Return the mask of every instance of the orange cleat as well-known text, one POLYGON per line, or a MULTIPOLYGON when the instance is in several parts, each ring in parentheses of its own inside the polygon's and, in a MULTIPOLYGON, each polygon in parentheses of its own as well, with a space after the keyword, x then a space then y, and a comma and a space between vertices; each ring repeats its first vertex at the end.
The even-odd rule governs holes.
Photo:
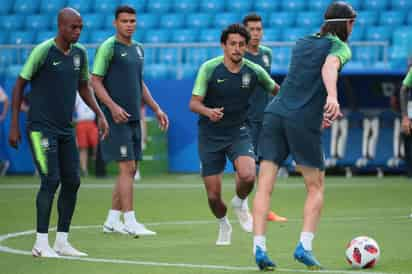
POLYGON ((285 217, 277 215, 275 212, 271 211, 268 214, 267 219, 268 221, 277 222, 287 222, 288 219, 285 217))

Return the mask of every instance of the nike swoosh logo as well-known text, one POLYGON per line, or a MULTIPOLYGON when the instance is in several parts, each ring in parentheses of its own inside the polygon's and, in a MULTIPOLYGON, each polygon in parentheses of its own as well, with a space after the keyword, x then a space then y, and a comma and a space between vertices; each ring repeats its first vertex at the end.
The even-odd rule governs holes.
POLYGON ((125 53, 121 53, 122 58, 123 57, 127 56, 127 55, 126 51, 125 53))
POLYGON ((222 83, 227 79, 217 79, 217 83, 222 83))
POLYGON ((53 66, 56 66, 60 64, 62 62, 60 61, 53 61, 52 65, 53 63, 53 66))
POLYGON ((104 225, 104 228, 108 230, 113 232, 114 230, 114 228, 113 227, 109 227, 106 225, 104 225))

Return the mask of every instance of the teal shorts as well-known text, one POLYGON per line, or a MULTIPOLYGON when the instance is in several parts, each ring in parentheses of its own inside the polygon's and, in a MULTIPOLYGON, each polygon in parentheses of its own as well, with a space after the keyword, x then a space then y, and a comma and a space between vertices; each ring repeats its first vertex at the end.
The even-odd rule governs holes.
POLYGON ((300 123, 297 123, 286 118, 272 113, 265 113, 261 133, 259 138, 258 151, 258 160, 259 162, 263 160, 271 161, 280 166, 285 161, 289 154, 291 154, 297 165, 308 167, 317 168, 324 171, 324 155, 323 151, 321 131, 306 127, 300 123))

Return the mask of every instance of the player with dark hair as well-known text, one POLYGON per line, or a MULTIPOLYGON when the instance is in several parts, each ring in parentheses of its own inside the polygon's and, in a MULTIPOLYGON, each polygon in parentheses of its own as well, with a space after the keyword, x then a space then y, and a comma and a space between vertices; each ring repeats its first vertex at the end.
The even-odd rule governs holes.
POLYGON ((117 232, 134 236, 143 235, 155 235, 156 233, 148 229, 142 224, 137 221, 133 207, 133 183, 137 168, 138 161, 141 160, 141 145, 140 108, 142 101, 152 109, 156 116, 162 130, 167 130, 169 121, 167 116, 152 97, 150 92, 143 80, 143 73, 144 51, 142 45, 133 40, 132 36, 136 29, 136 12, 131 6, 120 6, 116 9, 114 23, 116 30, 116 35, 109 38, 100 45, 96 53, 92 75, 92 84, 98 98, 103 104, 103 110, 112 129, 107 139, 100 144, 104 161, 117 161, 119 168, 119 174, 112 195, 112 206, 103 227, 103 232, 117 232), (124 224, 120 221, 120 217, 123 212, 124 224))
POLYGON ((276 266, 267 255, 265 237, 267 222, 266 217, 269 209, 271 196, 280 164, 291 154, 296 162, 303 176, 307 192, 303 215, 303 226, 299 242, 294 253, 294 258, 311 269, 320 269, 321 266, 312 253, 312 242, 320 217, 323 206, 324 176, 324 158, 321 138, 322 132, 321 128, 330 126, 333 121, 341 116, 337 93, 337 87, 338 73, 351 57, 351 51, 346 42, 351 33, 357 14, 349 4, 342 2, 334 2, 328 7, 324 16, 324 23, 319 34, 309 36, 299 39, 293 49, 289 71, 276 98, 271 101, 265 111, 262 132, 259 139, 258 156, 260 163, 259 181, 253 207, 254 233, 253 250, 258 267, 262 270, 271 270, 276 266))
POLYGON ((193 90, 190 102, 190 110, 199 114, 199 128, 198 143, 199 155, 201 163, 201 174, 206 188, 209 205, 219 224, 219 233, 216 245, 229 245, 231 241, 231 226, 227 217, 227 208, 221 197, 222 174, 228 157, 235 167, 236 185, 236 193, 231 202, 236 214, 243 229, 248 232, 252 232, 252 220, 248 207, 247 198, 253 187, 255 179, 255 156, 248 128, 245 124, 250 97, 259 83, 263 86, 266 92, 277 92, 278 86, 263 68, 243 58, 250 36, 244 25, 234 24, 226 28, 221 35, 221 44, 224 54, 203 63, 199 70, 193 90))
POLYGON ((24 88, 29 81, 31 85, 30 102, 27 125, 27 130, 33 156, 36 166, 41 178, 41 186, 36 198, 37 218, 37 232, 36 241, 32 251, 33 256, 48 257, 55 257, 59 255, 74 256, 87 256, 87 254, 76 250, 68 241, 68 234, 76 203, 77 194, 80 184, 79 154, 76 145, 75 133, 72 124, 72 117, 74 109, 77 90, 84 101, 96 114, 98 118, 98 125, 104 138, 108 133, 108 124, 93 95, 88 86, 88 60, 85 48, 77 43, 83 26, 80 14, 72 8, 63 8, 58 15, 58 35, 53 39, 49 39, 39 44, 33 49, 20 74, 13 89, 12 104, 12 120, 9 139, 10 145, 17 148, 20 141, 19 118, 20 107, 22 103, 24 88), (61 187, 57 203, 58 211, 58 219, 56 239, 54 246, 54 250, 49 247, 48 232, 51 210, 55 192, 61 182, 61 187))

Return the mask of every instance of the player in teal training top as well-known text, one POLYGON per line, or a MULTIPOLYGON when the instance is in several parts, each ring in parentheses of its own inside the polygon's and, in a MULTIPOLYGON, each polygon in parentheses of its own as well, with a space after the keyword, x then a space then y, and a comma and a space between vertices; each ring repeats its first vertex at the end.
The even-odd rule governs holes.
POLYGON ((31 91, 29 95, 30 105, 27 122, 27 130, 34 160, 41 179, 41 186, 36 198, 37 216, 37 232, 36 241, 32 251, 33 256, 50 257, 55 257, 59 254, 67 256, 86 256, 87 254, 79 251, 72 247, 68 241, 68 233, 76 202, 77 192, 80 185, 80 179, 79 158, 72 120, 77 90, 83 99, 96 114, 98 118, 98 124, 104 138, 108 133, 108 125, 88 86, 88 60, 85 48, 76 43, 82 30, 82 20, 79 13, 75 9, 65 8, 60 11, 58 17, 58 33, 56 38, 47 40, 37 46, 33 49, 20 74, 13 90, 12 119, 9 142, 16 149, 20 140, 19 122, 19 114, 25 85, 30 81, 31 91), (54 195, 61 182, 61 187, 58 199, 58 218, 56 239, 54 249, 50 248, 48 240, 48 231, 51 211, 54 195))
POLYGON ((226 214, 227 209, 221 197, 221 180, 227 157, 231 160, 236 170, 236 194, 232 200, 232 205, 243 229, 248 232, 252 232, 252 219, 248 208, 247 197, 253 188, 255 177, 255 155, 248 128, 245 124, 247 117, 247 112, 249 104, 249 99, 255 91, 255 87, 260 83, 265 90, 259 92, 277 92, 278 86, 270 77, 268 73, 260 66, 243 58, 250 37, 245 27, 236 23, 226 28, 221 34, 221 45, 223 49, 224 55, 212 59, 206 62, 200 67, 194 87, 190 104, 190 109, 199 114, 199 134, 198 141, 202 175, 207 193, 210 208, 219 222, 219 233, 216 245, 229 245, 231 241, 231 233, 232 229, 226 214))
POLYGON ((407 176, 410 178, 412 177, 412 138, 411 134, 412 124, 411 120, 412 118, 412 103, 410 97, 410 91, 412 87, 412 68, 410 68, 408 73, 404 79, 402 85, 400 92, 399 100, 401 112, 402 120, 401 124, 402 126, 402 136, 404 141, 405 151, 405 159, 407 176))
POLYGON ((303 226, 299 242, 294 253, 294 258, 312 269, 320 269, 321 265, 312 254, 312 241, 320 218, 320 214, 323 206, 324 172, 324 160, 321 137, 322 132, 321 127, 328 126, 341 115, 337 98, 337 85, 338 73, 351 57, 351 52, 346 42, 352 31, 356 14, 351 6, 343 2, 334 2, 328 7, 324 17, 324 23, 319 34, 309 36, 299 39, 293 49, 289 71, 281 86, 279 94, 269 104, 265 111, 263 126, 258 145, 258 159, 260 163, 259 181, 253 207, 254 233, 254 252, 257 265, 262 270, 271 270, 276 266, 269 258, 266 252, 266 216, 269 209, 272 190, 275 183, 279 166, 291 154, 298 165, 298 169, 303 175, 307 191, 307 195, 304 208, 303 226))
MULTIPOLYGON (((243 23, 250 33, 251 37, 247 47, 247 50, 244 57, 253 62, 263 67, 269 74, 271 73, 272 55, 272 51, 271 49, 260 44, 263 34, 262 18, 257 14, 253 13, 248 15, 243 19, 243 23)), ((255 151, 257 152, 258 137, 259 137, 262 125, 264 110, 272 96, 267 93, 262 91, 263 87, 259 84, 249 100, 248 118, 248 122, 247 122, 255 151)), ((286 222, 287 218, 280 216, 273 211, 268 212, 268 220, 278 222, 286 222)))
POLYGON ((143 235, 156 235, 142 224, 137 222, 133 208, 133 184, 138 162, 141 158, 141 142, 140 109, 142 101, 152 109, 158 120, 162 130, 168 130, 168 119, 166 115, 152 97, 143 80, 144 51, 142 45, 131 39, 136 27, 136 11, 130 6, 120 6, 116 9, 114 24, 116 28, 116 35, 109 38, 100 45, 95 56, 92 75, 92 84, 98 98, 103 104, 103 110, 112 129, 107 139, 101 143, 102 154, 105 161, 117 161, 119 168, 119 174, 112 195, 112 207, 103 226, 103 232, 111 232, 128 233, 134 236, 143 235), (119 218, 123 212, 124 224, 119 218))

